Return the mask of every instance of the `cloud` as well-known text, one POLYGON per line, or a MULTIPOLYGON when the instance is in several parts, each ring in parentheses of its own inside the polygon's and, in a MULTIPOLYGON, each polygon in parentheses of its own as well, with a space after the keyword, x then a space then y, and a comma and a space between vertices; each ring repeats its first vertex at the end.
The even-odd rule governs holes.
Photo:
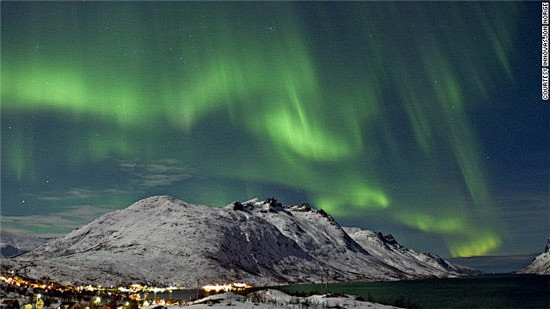
POLYGON ((88 187, 82 187, 80 188, 71 188, 67 190, 53 192, 53 195, 50 191, 46 194, 27 194, 30 196, 39 200, 44 201, 66 201, 89 200, 95 198, 106 196, 124 194, 128 194, 129 191, 117 189, 92 189, 88 187))
POLYGON ((167 175, 155 174, 148 174, 140 176, 141 177, 134 181, 136 184, 145 188, 151 188, 164 186, 168 186, 174 183, 184 180, 192 178, 191 174, 184 173, 182 174, 167 175))
POLYGON ((196 171, 195 169, 183 167, 180 161, 173 159, 164 159, 147 162, 141 161, 128 161, 115 159, 122 172, 128 174, 129 179, 124 185, 117 188, 102 188, 80 187, 74 187, 67 190, 59 190, 36 193, 24 193, 27 197, 48 202, 75 203, 91 203, 92 200, 100 198, 125 195, 132 195, 139 192, 145 192, 153 188, 164 187, 186 180, 193 178, 196 171))
POLYGON ((180 161, 173 159, 163 159, 150 162, 143 162, 137 161, 131 162, 120 160, 118 160, 119 166, 133 177, 129 183, 135 188, 139 190, 156 188, 157 187, 169 186, 175 183, 193 178, 193 174, 197 171, 195 169, 182 167, 180 161))
MULTIPOLYGON (((7 228, 29 231, 35 231, 39 230, 52 231, 47 235, 57 235, 64 234, 76 228, 78 228, 92 221, 102 215, 113 210, 113 209, 105 205, 73 205, 65 208, 59 212, 47 214, 20 216, 0 216, 0 224, 9 226, 7 228)), ((6 229, 6 227, 2 225, 2 229, 6 229)))
POLYGON ((36 233, 44 232, 51 236, 64 234, 89 222, 101 215, 112 210, 112 206, 102 205, 107 197, 108 199, 119 196, 132 196, 138 193, 142 193, 155 188, 168 186, 192 178, 196 171, 182 166, 180 161, 173 159, 164 159, 152 161, 132 161, 116 160, 121 172, 126 173, 129 179, 124 185, 114 188, 73 187, 69 189, 35 193, 24 193, 28 198, 55 204, 58 210, 52 213, 17 216, 0 216, 0 221, 3 229, 8 228, 29 231, 36 233), (93 205, 96 201, 99 205, 93 205))

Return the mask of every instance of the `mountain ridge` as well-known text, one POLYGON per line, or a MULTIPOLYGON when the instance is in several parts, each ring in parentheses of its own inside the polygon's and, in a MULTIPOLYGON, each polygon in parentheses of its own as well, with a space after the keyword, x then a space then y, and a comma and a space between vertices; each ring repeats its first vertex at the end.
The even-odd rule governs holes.
POLYGON ((137 282, 194 287, 198 278, 201 282, 243 281, 258 286, 295 283, 415 279, 433 277, 446 277, 475 273, 473 269, 457 266, 435 255, 419 254, 398 244, 393 237, 355 228, 343 228, 326 211, 314 209, 306 203, 284 206, 275 199, 234 202, 223 208, 196 205, 168 196, 154 196, 139 201, 126 208, 108 213, 72 232, 11 260, 8 267, 19 274, 34 278, 48 277, 58 282, 86 284, 90 282, 105 285, 114 285, 137 282))

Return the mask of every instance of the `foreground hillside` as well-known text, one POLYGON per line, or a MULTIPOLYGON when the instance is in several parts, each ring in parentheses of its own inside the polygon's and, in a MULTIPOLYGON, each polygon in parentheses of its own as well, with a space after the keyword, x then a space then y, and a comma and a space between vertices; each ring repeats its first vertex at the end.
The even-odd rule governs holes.
POLYGON ((232 292, 209 296, 186 305, 192 309, 207 308, 231 308, 236 307, 240 308, 269 309, 276 309, 283 308, 290 309, 313 308, 353 308, 386 309, 399 308, 395 307, 366 301, 351 295, 333 295, 329 294, 319 295, 314 295, 307 297, 299 297, 291 296, 280 291, 272 289, 267 289, 250 293, 245 296, 233 294, 232 292))
POLYGON ((283 206, 274 199, 263 201, 253 200, 242 203, 236 202, 224 208, 195 205, 167 196, 154 196, 137 202, 125 209, 108 213, 67 235, 13 259, 6 265, 19 274, 33 278, 49 278, 55 282, 114 285, 134 282, 195 287, 198 279, 202 283, 242 281, 258 286, 306 282, 390 280, 455 276, 474 272, 473 270, 456 266, 432 254, 419 254, 400 245, 391 236, 358 229, 344 229, 330 216, 323 211, 311 209, 307 204, 283 206))

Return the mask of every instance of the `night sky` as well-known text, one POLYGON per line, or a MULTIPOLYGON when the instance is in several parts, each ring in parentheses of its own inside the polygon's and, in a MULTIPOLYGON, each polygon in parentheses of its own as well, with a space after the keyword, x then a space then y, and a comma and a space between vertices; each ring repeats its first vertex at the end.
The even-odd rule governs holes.
POLYGON ((392 233, 404 246, 448 256, 519 254, 542 251, 550 229, 550 139, 548 103, 541 100, 540 2, 458 2, 242 3, 110 2, 82 3, 1 2, 1 42, 1 181, 2 229, 21 229, 40 234, 64 234, 111 210, 124 208, 138 199, 163 193, 194 203, 223 206, 235 200, 276 197, 286 204, 307 201, 333 215, 341 224, 392 233))

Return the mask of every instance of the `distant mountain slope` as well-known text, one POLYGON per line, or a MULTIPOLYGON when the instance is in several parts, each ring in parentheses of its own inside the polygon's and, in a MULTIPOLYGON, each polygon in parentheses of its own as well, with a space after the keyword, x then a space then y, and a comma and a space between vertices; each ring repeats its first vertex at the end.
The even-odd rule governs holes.
POLYGON ((307 204, 283 206, 275 200, 260 201, 256 199, 243 203, 235 202, 223 209, 191 204, 166 196, 154 196, 137 202, 125 209, 108 213, 81 228, 32 251, 10 260, 9 266, 19 274, 35 278, 48 277, 55 281, 75 283, 114 284, 137 282, 195 287, 197 278, 203 283, 242 281, 259 286, 305 282, 387 280, 455 276, 473 271, 453 265, 434 255, 416 253, 399 245, 389 237, 357 229, 344 229, 330 216, 323 211, 311 209, 307 204))
POLYGON ((43 244, 48 242, 54 238, 40 237, 34 236, 28 233, 12 230, 4 229, 0 229, 0 258, 6 258, 13 257, 31 250, 43 244))
POLYGON ((477 274, 481 273, 480 271, 470 268, 454 264, 432 253, 418 253, 413 250, 402 246, 396 241, 392 235, 385 235, 368 230, 364 230, 357 228, 344 228, 345 231, 358 243, 372 255, 377 257, 386 263, 406 273, 430 276, 444 277, 450 274, 477 274))
POLYGON ((448 258, 447 261, 468 267, 474 268, 487 273, 513 273, 524 267, 532 261, 538 254, 528 254, 524 255, 495 256, 474 256, 470 257, 448 258))
POLYGON ((547 241, 544 252, 537 256, 526 268, 522 269, 519 273, 526 273, 544 275, 550 275, 550 237, 547 241))

